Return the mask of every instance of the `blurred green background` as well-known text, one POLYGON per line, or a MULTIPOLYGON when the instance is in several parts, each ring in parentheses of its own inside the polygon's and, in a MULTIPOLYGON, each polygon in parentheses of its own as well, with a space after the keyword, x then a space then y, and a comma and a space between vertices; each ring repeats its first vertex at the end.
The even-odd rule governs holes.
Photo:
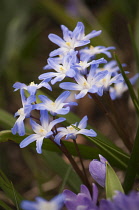
MULTIPOLYGON (((139 50, 139 0, 83 0, 54 0, 1 0, 0 9, 0 109, 4 110, 13 115, 21 105, 19 92, 13 92, 13 84, 17 81, 19 81, 27 84, 33 81, 38 84, 38 77, 43 71, 43 67, 46 63, 49 53, 57 47, 55 44, 51 43, 48 37, 49 32, 62 36, 60 25, 62 24, 66 25, 69 29, 73 30, 78 21, 82 21, 86 27, 86 34, 92 30, 103 30, 102 34, 98 37, 92 40, 92 45, 116 46, 116 52, 122 62, 127 64, 126 70, 132 74, 136 73, 138 67, 135 60, 135 55, 128 29, 128 24, 131 27, 137 48, 139 50)), ((31 198, 39 193, 36 186, 40 186, 40 192, 50 191, 53 195, 53 190, 58 188, 60 182, 59 177, 54 173, 47 169, 48 164, 37 155, 26 150, 24 152, 20 150, 16 144, 9 142, 11 143, 0 143, 0 167, 11 180, 18 190, 27 197, 31 198), (47 187, 41 185, 48 181, 47 187), (50 183, 52 179, 52 175, 54 178, 54 182, 50 183)), ((0 129, 2 130, 11 128, 11 123, 13 119, 7 118, 3 115, 7 123, 5 123, 0 118, 0 129)), ((82 100, 77 113, 79 116, 83 116, 85 108, 82 100)), ((97 109, 97 114, 93 113, 94 118, 101 119, 100 114, 97 109)), ((109 128, 105 134, 105 135, 109 134, 109 128)), ((89 108, 92 109, 92 103, 89 108)), ((104 131, 105 127, 100 129, 104 131)), ((98 121, 96 125, 100 125, 98 121)), ((2 119, 2 112, 0 112, 2 119)), ((131 116, 131 122, 133 119, 131 116)))

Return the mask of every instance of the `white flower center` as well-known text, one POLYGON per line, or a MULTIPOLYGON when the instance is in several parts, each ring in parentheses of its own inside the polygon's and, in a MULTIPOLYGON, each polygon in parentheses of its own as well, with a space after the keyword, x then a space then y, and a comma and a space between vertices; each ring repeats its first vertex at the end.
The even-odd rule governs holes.
POLYGON ((71 42, 66 42, 65 44, 67 45, 65 46, 69 48, 67 49, 74 49, 74 44, 71 39, 71 42))
POLYGON ((90 46, 90 49, 91 53, 96 54, 102 53, 101 52, 101 50, 100 49, 96 47, 90 46))
POLYGON ((56 111, 57 107, 57 104, 55 102, 51 102, 50 105, 50 110, 52 111, 56 111))
POLYGON ((70 42, 66 42, 66 45, 69 47, 71 47, 71 43, 70 42))
POLYGON ((120 95, 125 91, 125 89, 122 83, 120 84, 115 84, 114 88, 119 96, 120 95))
POLYGON ((36 86, 38 85, 34 83, 34 81, 30 83, 29 86, 36 86))
POLYGON ((79 64, 80 66, 84 66, 84 62, 82 61, 80 61, 79 64))
POLYGON ((59 66, 61 67, 59 68, 62 73, 65 73, 66 70, 65 69, 63 66, 59 66))
POLYGON ((23 117, 24 113, 24 108, 21 108, 18 110, 18 114, 21 116, 22 115, 23 117))
POLYGON ((46 136, 47 132, 44 128, 40 128, 39 132, 37 133, 41 136, 46 136))
POLYGON ((87 81, 84 81, 82 85, 84 89, 88 89, 90 85, 89 84, 87 81))
POLYGON ((57 210, 57 204, 53 202, 41 202, 38 206, 38 210, 57 210))
POLYGON ((91 50, 93 50, 94 48, 91 44, 89 48, 91 50))
POLYGON ((76 133, 77 132, 75 128, 71 126, 68 126, 67 129, 69 133, 76 133))

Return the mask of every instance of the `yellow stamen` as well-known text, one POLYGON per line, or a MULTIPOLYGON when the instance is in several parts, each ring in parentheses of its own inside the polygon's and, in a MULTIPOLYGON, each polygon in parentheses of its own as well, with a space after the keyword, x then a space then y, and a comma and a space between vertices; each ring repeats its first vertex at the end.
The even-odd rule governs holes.
POLYGON ((91 44, 90 49, 94 49, 94 48, 91 44))
POLYGON ((64 67, 61 66, 60 69, 61 72, 64 72, 65 71, 64 67))
POLYGON ((101 82, 104 82, 105 84, 106 80, 105 78, 101 80, 103 81, 101 82))
POLYGON ((41 133, 45 132, 44 131, 44 129, 42 128, 38 131, 41 133))
POLYGON ((70 47, 71 45, 71 43, 70 42, 66 42, 66 45, 70 47))
POLYGON ((23 108, 20 108, 18 111, 19 116, 20 115, 23 115, 24 113, 23 108))
POLYGON ((75 129, 71 126, 69 126, 70 131, 71 130, 73 130, 75 129))
POLYGON ((87 86, 87 82, 84 82, 83 85, 84 86, 86 87, 87 86))
POLYGON ((52 102, 51 105, 54 106, 55 106, 55 102, 52 102))
POLYGON ((83 61, 80 61, 79 64, 81 66, 83 66, 83 61))
POLYGON ((35 85, 34 81, 30 83, 30 86, 34 86, 35 85))

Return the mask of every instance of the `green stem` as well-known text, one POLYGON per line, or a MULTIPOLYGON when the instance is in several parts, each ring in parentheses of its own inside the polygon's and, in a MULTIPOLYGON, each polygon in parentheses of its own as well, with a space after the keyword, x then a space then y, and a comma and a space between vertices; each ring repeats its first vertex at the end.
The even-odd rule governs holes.
POLYGON ((80 160, 80 161, 84 175, 85 180, 86 184, 86 185, 90 191, 90 193, 92 189, 89 182, 86 172, 82 159, 78 146, 78 145, 75 139, 73 139, 74 144, 79 158, 80 160))
POLYGON ((124 186, 125 193, 127 193, 132 189, 134 182, 134 181, 136 177, 137 171, 139 168, 139 153, 138 155, 139 151, 139 127, 138 127, 135 140, 134 143, 131 155, 128 165, 124 181, 123 188, 124 186))
POLYGON ((83 182, 85 185, 85 180, 84 176, 82 172, 79 168, 77 164, 70 153, 69 152, 63 142, 61 140, 61 147, 58 148, 61 149, 62 153, 63 152, 70 162, 72 166, 83 182))
POLYGON ((72 156, 69 152, 68 150, 62 141, 61 142, 61 146, 59 146, 51 137, 50 139, 59 149, 68 159, 74 169, 85 185, 85 180, 82 172, 79 168, 77 164, 74 160, 72 156))

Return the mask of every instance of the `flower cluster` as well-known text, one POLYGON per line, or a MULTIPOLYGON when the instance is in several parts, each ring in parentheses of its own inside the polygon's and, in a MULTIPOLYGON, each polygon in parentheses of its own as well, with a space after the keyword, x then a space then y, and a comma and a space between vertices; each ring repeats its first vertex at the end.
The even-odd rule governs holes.
MULTIPOLYGON (((17 133, 21 136, 25 136, 25 127, 24 122, 26 118, 30 118, 30 123, 32 128, 35 133, 29 136, 22 141, 20 145, 21 148, 25 147, 32 142, 36 141, 37 152, 42 154, 42 143, 45 138, 49 138, 60 145, 61 138, 67 140, 71 138, 75 140, 78 134, 81 134, 93 137, 97 135, 95 131, 85 129, 87 121, 87 116, 84 117, 79 124, 76 123, 67 127, 61 127, 57 128, 57 125, 67 119, 60 117, 59 119, 58 115, 66 115, 70 110, 71 106, 77 106, 78 104, 73 101, 67 102, 72 90, 76 92, 75 99, 79 99, 87 95, 91 98, 94 93, 102 96, 104 91, 109 91, 112 99, 119 97, 127 89, 122 76, 118 71, 120 70, 116 65, 116 61, 111 61, 108 63, 104 58, 96 59, 96 54, 103 54, 110 58, 112 54, 108 51, 115 49, 114 47, 94 46, 87 47, 90 43, 90 39, 95 37, 101 34, 101 31, 93 31, 86 35, 83 23, 78 22, 74 30, 70 31, 66 26, 62 25, 61 27, 63 34, 63 39, 54 34, 49 34, 48 38, 59 47, 50 53, 50 56, 47 60, 47 64, 43 69, 48 71, 42 74, 38 77, 41 81, 38 85, 32 82, 28 85, 18 82, 13 85, 15 91, 20 90, 22 106, 15 114, 15 117, 18 117, 12 129, 13 134, 17 133), (59 81, 59 87, 63 90, 67 90, 60 94, 56 100, 51 100, 48 96, 40 95, 38 97, 41 102, 37 103, 37 98, 36 94, 39 89, 43 87, 52 92, 52 85, 56 84, 59 81), (40 119, 35 117, 32 113, 34 110, 40 112, 40 119), (62 81, 67 78, 73 82, 64 82, 62 81), (74 126, 78 127, 77 131, 74 126)), ((131 80, 131 83, 134 84, 138 77, 136 74, 131 80)))

